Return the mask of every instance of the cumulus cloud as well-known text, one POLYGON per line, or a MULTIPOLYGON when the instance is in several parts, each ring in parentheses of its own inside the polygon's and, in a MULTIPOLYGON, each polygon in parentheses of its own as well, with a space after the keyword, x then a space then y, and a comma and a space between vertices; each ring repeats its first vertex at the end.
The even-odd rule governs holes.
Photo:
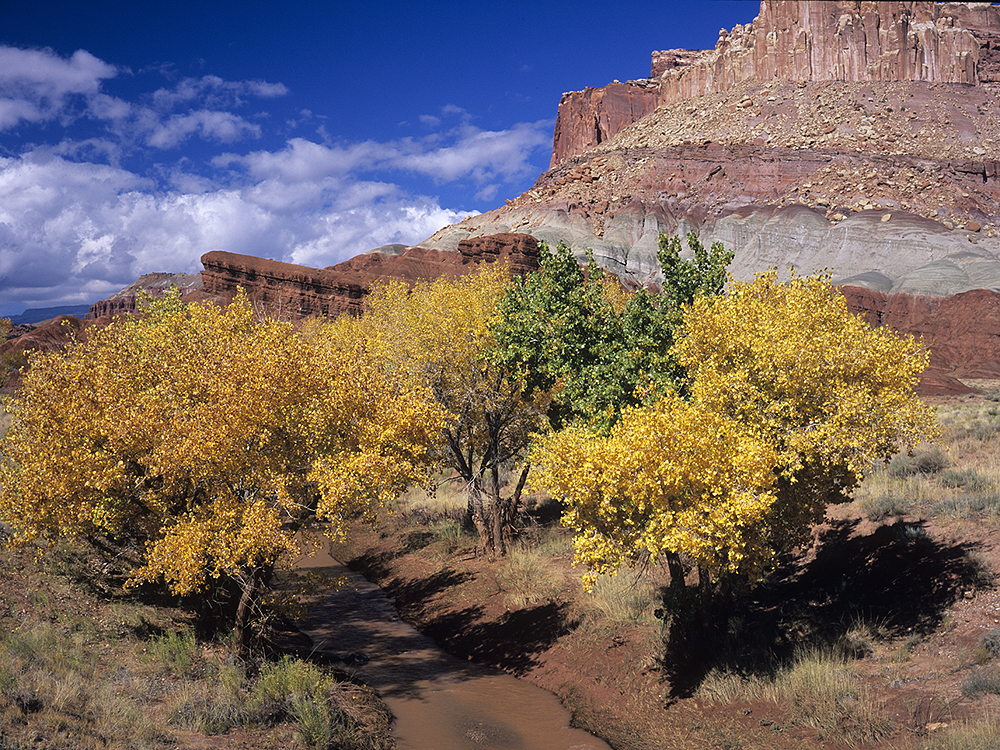
POLYGON ((422 139, 407 138, 383 143, 370 141, 340 146, 323 145, 301 138, 290 139, 281 151, 256 151, 246 155, 224 154, 213 160, 216 166, 242 167, 252 176, 259 179, 278 179, 288 182, 314 181, 329 177, 341 176, 351 172, 367 172, 379 170, 396 170, 421 174, 437 182, 445 182, 468 178, 481 185, 492 180, 508 181, 529 175, 535 171, 529 160, 534 150, 551 147, 551 124, 548 120, 534 123, 520 123, 505 131, 485 131, 468 124, 449 132, 422 139))
POLYGON ((34 124, 57 120, 65 126, 83 118, 105 123, 118 135, 158 149, 175 148, 191 136, 228 144, 244 138, 260 138, 261 127, 233 111, 245 105, 248 99, 271 99, 289 94, 286 85, 258 80, 228 81, 216 76, 184 79, 171 87, 158 89, 141 101, 129 102, 110 95, 102 89, 103 82, 119 75, 123 71, 80 49, 66 60, 51 50, 30 50, 0 45, 0 131, 25 123, 34 124))
POLYGON ((206 140, 214 140, 225 143, 231 143, 246 136, 259 137, 261 132, 260 127, 230 112, 218 111, 201 110, 182 115, 174 115, 158 123, 146 139, 147 144, 156 148, 164 149, 174 147, 189 136, 196 133, 206 140))
POLYGON ((94 302, 153 271, 196 272, 203 254, 215 248, 323 268, 388 243, 414 244, 473 211, 462 205, 472 197, 490 202, 506 187, 533 173, 531 156, 550 147, 551 122, 522 123, 503 130, 481 130, 467 111, 453 104, 422 118, 422 137, 346 142, 331 138, 320 124, 321 141, 283 136, 283 146, 246 150, 246 142, 278 134, 265 132, 269 122, 295 128, 324 118, 298 106, 293 118, 243 110, 249 101, 270 101, 290 94, 283 84, 257 80, 229 81, 210 75, 188 79, 130 96, 104 90, 104 82, 124 72, 81 50, 66 59, 50 50, 25 50, 0 46, 0 131, 20 128, 20 151, 9 141, 0 162, 0 316, 25 308, 94 302), (467 196, 450 205, 429 193, 445 184, 467 196))
POLYGON ((43 307, 58 303, 89 303, 113 293, 146 272, 197 272, 201 255, 215 248, 321 267, 388 243, 413 244, 465 215, 442 207, 432 198, 408 195, 393 184, 371 181, 305 184, 289 194, 285 184, 273 180, 200 192, 156 191, 148 180, 125 170, 91 163, 77 163, 49 154, 32 153, 18 158, 0 159, 0 299, 21 300, 24 307, 43 307))
POLYGON ((0 130, 11 128, 23 121, 38 122, 58 118, 74 96, 97 95, 103 80, 116 76, 119 70, 83 50, 78 50, 68 59, 63 59, 50 50, 34 50, 0 46, 0 130))

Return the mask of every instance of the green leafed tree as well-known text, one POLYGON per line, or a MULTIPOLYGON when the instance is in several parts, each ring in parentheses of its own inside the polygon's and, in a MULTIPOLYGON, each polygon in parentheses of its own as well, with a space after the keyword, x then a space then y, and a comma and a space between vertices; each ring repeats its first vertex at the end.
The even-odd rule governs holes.
POLYGON ((686 237, 692 260, 681 259, 681 240, 662 234, 658 256, 664 276, 662 294, 641 289, 627 292, 616 278, 599 268, 591 256, 582 268, 570 250, 562 243, 551 253, 543 244, 539 271, 522 280, 515 278, 499 304, 499 313, 493 327, 496 343, 492 356, 497 363, 523 379, 527 393, 550 390, 553 395, 548 414, 554 430, 581 421, 606 431, 618 420, 621 409, 648 401, 652 394, 684 385, 684 372, 672 350, 675 329, 682 322, 682 308, 701 296, 719 295, 725 284, 727 266, 734 256, 717 243, 707 250, 693 233, 686 237))

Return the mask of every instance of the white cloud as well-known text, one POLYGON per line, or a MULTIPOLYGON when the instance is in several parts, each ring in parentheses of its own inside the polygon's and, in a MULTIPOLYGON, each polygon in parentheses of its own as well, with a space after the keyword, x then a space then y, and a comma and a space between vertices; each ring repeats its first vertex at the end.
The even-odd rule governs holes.
POLYGON ((258 80, 240 81, 228 81, 213 75, 200 78, 187 78, 181 81, 172 88, 163 88, 154 92, 151 97, 152 104, 160 110, 171 110, 177 106, 193 102, 206 103, 213 107, 238 107, 244 103, 244 97, 250 97, 266 99, 281 97, 286 95, 290 92, 284 84, 267 82, 258 80))
POLYGON ((325 116, 297 107, 294 119, 241 110, 250 99, 271 99, 289 94, 284 84, 261 81, 228 81, 214 75, 185 79, 147 94, 124 99, 101 88, 122 71, 82 50, 65 59, 50 50, 26 50, 0 46, 0 131, 17 127, 32 131, 22 141, 49 142, 46 146, 23 146, 20 156, 0 159, 0 307, 29 306, 94 302, 153 271, 196 272, 203 253, 216 249, 324 267, 388 243, 414 244, 471 212, 449 208, 420 188, 403 189, 401 183, 458 184, 482 201, 493 201, 503 188, 535 172, 529 161, 536 150, 550 148, 551 122, 523 123, 495 132, 475 127, 470 113, 452 104, 422 118, 424 136, 384 141, 336 142, 319 123, 320 143, 293 136, 277 149, 240 150, 240 143, 265 137, 268 122, 298 125, 325 121, 325 116), (165 158, 161 152, 198 140, 200 145, 165 158))
POLYGON ((289 90, 282 84, 257 80, 228 81, 216 76, 184 79, 173 87, 159 89, 148 97, 148 104, 128 102, 102 91, 102 81, 118 76, 119 69, 80 49, 66 60, 50 50, 29 50, 0 45, 0 131, 14 127, 23 122, 34 123, 57 120, 67 125, 82 117, 108 123, 120 137, 132 139, 158 149, 174 148, 193 135, 209 141, 231 143, 244 138, 260 138, 261 127, 232 111, 245 105, 248 98, 270 99, 287 95, 289 90))
POLYGON ((510 181, 535 172, 528 158, 538 148, 551 148, 551 122, 542 121, 534 123, 520 123, 505 131, 485 131, 467 124, 445 134, 436 134, 423 139, 403 139, 381 143, 369 141, 342 146, 329 146, 298 138, 290 139, 281 151, 257 151, 246 155, 224 154, 213 160, 216 167, 241 166, 254 178, 296 183, 377 170, 396 170, 421 174, 441 183, 469 178, 480 184, 490 181, 510 181))
POLYGON ((37 122, 59 118, 74 95, 93 95, 98 92, 102 80, 116 76, 118 69, 79 49, 67 61, 50 50, 29 50, 0 45, 0 129, 10 128, 22 121, 37 122))
POLYGON ((145 139, 146 144, 156 148, 163 149, 173 148, 193 134, 198 134, 205 140, 213 140, 225 143, 231 143, 246 136, 257 138, 261 133, 260 126, 250 122, 239 116, 229 112, 219 111, 200 110, 184 115, 173 115, 157 124, 145 139))
POLYGON ((394 242, 412 245, 445 225, 460 220, 465 213, 444 208, 431 198, 409 196, 393 184, 369 181, 287 184, 272 180, 233 188, 186 192, 155 192, 148 181, 128 171, 96 164, 71 162, 48 153, 32 153, 18 158, 0 159, 0 299, 23 301, 24 306, 42 307, 58 303, 89 303, 113 293, 146 272, 199 272, 201 255, 214 248, 320 267, 331 265, 375 247, 394 242))
POLYGON ((508 179, 529 174, 536 169, 527 161, 534 149, 551 147, 551 137, 547 120, 536 123, 521 123, 508 130, 500 131, 484 131, 469 125, 462 126, 454 143, 424 152, 397 154, 392 161, 393 166, 424 174, 438 181, 450 181, 465 177, 471 177, 477 182, 484 182, 498 177, 508 179))

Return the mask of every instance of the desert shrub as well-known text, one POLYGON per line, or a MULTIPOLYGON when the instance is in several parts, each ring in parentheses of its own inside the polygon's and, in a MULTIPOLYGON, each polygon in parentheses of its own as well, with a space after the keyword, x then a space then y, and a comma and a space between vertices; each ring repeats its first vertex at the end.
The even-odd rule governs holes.
POLYGON ((872 522, 879 522, 889 518, 903 516, 908 513, 912 505, 912 501, 892 491, 871 495, 861 498, 859 504, 862 511, 872 522))
POLYGON ((334 745, 337 733, 338 713, 325 699, 306 695, 292 697, 290 707, 292 716, 298 724, 298 729, 297 733, 299 741, 309 747, 321 748, 325 749, 334 745))
POLYGON ((977 670, 961 683, 961 690, 963 695, 968 698, 975 698, 985 694, 993 694, 1000 695, 1000 672, 995 669, 985 669, 981 670, 977 670))
POLYGON ((961 488, 971 491, 978 492, 982 492, 994 487, 994 483, 979 474, 974 469, 968 468, 945 471, 936 479, 941 486, 952 489, 961 488))
POLYGON ((192 673, 201 656, 201 651, 192 632, 188 631, 170 632, 163 635, 154 637, 148 642, 147 649, 148 656, 155 666, 164 672, 180 676, 188 675, 192 673))
POLYGON ((887 471, 891 477, 904 477, 919 474, 931 475, 936 473, 949 466, 949 461, 943 451, 936 447, 927 447, 916 450, 912 455, 898 454, 892 458, 887 467, 887 471))
POLYGON ((932 510, 933 515, 950 520, 966 520, 979 518, 983 516, 1000 516, 1000 494, 992 492, 983 493, 975 492, 968 492, 952 497, 937 504, 932 510))
POLYGON ((296 696, 308 696, 317 697, 325 694, 332 680, 316 666, 308 662, 286 656, 281 661, 267 665, 262 668, 253 688, 252 702, 258 706, 268 706, 279 705, 287 709, 290 705, 290 700, 296 696))
POLYGON ((993 657, 1000 656, 1000 628, 995 628, 981 635, 978 641, 978 646, 991 654, 993 657))

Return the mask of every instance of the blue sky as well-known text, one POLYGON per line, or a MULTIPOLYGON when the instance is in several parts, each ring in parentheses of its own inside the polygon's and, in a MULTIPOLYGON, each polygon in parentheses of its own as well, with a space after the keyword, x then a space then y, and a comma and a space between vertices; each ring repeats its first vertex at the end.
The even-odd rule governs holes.
POLYGON ((95 302, 151 271, 198 272, 200 255, 216 248, 323 268, 388 242, 412 244, 471 213, 486 211, 525 191, 548 166, 555 115, 562 92, 647 76, 653 49, 714 47, 719 29, 750 22, 760 9, 757 1, 632 3, 474 2, 350 4, 338 2, 118 2, 0 2, 0 316, 17 314, 26 308, 95 302))

